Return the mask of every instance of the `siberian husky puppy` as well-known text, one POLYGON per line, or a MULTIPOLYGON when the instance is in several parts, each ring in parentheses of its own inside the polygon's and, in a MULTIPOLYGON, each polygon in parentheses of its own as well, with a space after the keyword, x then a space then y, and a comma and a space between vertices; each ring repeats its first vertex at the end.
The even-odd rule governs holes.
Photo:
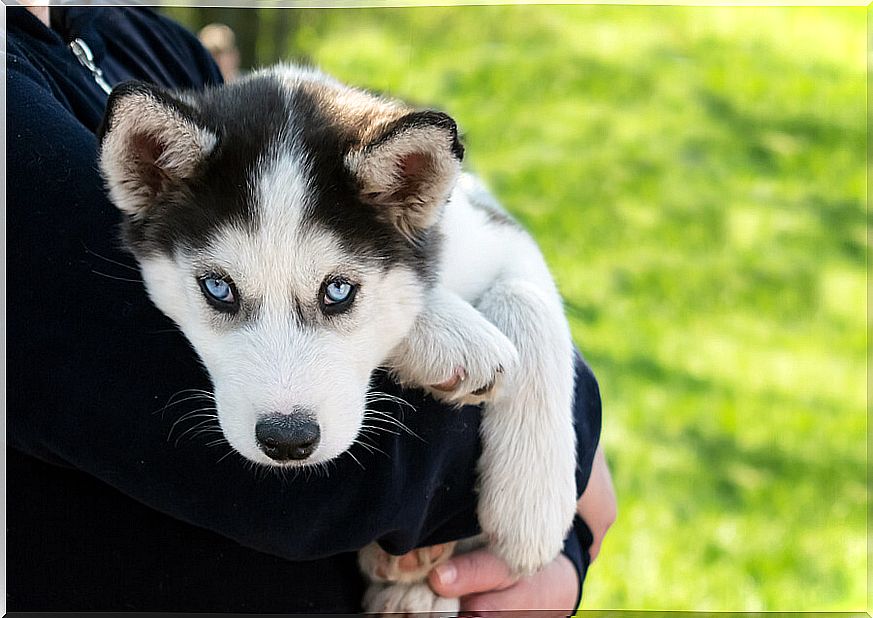
MULTIPOLYGON (((125 83, 112 91, 101 131, 101 168, 114 204, 122 211, 125 243, 137 260, 151 300, 182 329, 205 364, 213 384, 219 422, 229 445, 250 461, 271 466, 309 466, 329 461, 349 449, 361 430, 371 372, 388 366, 402 383, 416 385, 449 403, 483 403, 478 513, 484 541, 520 575, 533 572, 557 556, 575 513, 575 437, 572 413, 574 366, 571 338, 559 294, 537 246, 474 178, 461 172, 463 152, 454 120, 442 112, 424 111, 344 85, 315 70, 282 65, 204 92, 170 92, 142 83, 125 83)), ((368 611, 456 611, 458 600, 438 598, 424 583, 426 571, 394 578, 377 569, 376 546, 361 550, 361 564, 373 582, 365 600, 368 611)))

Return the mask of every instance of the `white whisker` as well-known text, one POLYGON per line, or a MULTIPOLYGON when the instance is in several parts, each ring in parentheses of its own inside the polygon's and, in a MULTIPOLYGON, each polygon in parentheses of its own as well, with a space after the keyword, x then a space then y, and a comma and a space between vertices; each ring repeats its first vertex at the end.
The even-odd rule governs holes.
POLYGON ((217 417, 210 415, 209 417, 195 424, 180 435, 175 441, 174 446, 178 447, 181 441, 187 434, 200 428, 202 429, 191 435, 192 440, 205 431, 211 430, 214 431, 218 429, 218 427, 209 427, 203 428, 203 426, 212 423, 217 420, 217 417))
POLYGON ((134 266, 123 263, 113 259, 108 258, 95 252, 89 248, 83 243, 83 247, 87 253, 105 261, 106 262, 114 264, 130 270, 135 272, 139 272, 139 269, 134 266))
POLYGON ((91 269, 91 273, 99 275, 106 278, 118 281, 134 283, 143 283, 141 279, 131 279, 123 277, 111 275, 103 272, 91 269))
POLYGON ((222 462, 224 459, 233 454, 237 451, 231 447, 229 451, 227 453, 217 460, 216 465, 222 462))
POLYGON ((362 470, 365 470, 365 468, 350 449, 345 452, 356 462, 358 466, 360 466, 362 470))
POLYGON ((378 391, 371 391, 367 393, 365 400, 367 404, 384 401, 388 401, 402 405, 414 410, 416 408, 407 401, 398 396, 378 391))
POLYGON ((389 414, 378 410, 366 409, 365 414, 370 414, 369 419, 374 422, 383 422, 392 425, 414 437, 424 442, 426 441, 402 422, 389 414))
MULTIPOLYGON (((178 418, 172 425, 168 433, 167 441, 169 442, 176 427, 183 422, 199 418, 205 418, 209 420, 217 420, 217 416, 213 413, 217 410, 214 407, 208 406, 187 413, 178 418)), ((183 436, 193 428, 190 428, 182 434, 183 436)), ((200 425, 194 425, 195 428, 200 425)), ((178 445, 178 439, 176 444, 178 445)))
POLYGON ((152 414, 162 413, 170 408, 190 400, 202 399, 206 401, 215 402, 214 396, 211 392, 199 389, 183 389, 170 396, 164 406, 154 411, 152 414), (189 393, 190 395, 180 400, 175 400, 175 398, 189 393))

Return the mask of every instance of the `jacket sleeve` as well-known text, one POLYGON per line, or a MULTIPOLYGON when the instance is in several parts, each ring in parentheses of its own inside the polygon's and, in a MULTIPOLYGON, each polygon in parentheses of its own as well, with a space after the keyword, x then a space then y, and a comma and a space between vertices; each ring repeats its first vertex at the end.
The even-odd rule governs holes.
MULTIPOLYGON (((378 538, 389 551, 403 552, 419 544, 476 534, 474 474, 478 450, 478 409, 446 410, 418 392, 404 391, 382 378, 375 387, 408 400, 414 412, 384 402, 383 409, 401 419, 415 434, 382 432, 368 449, 358 445, 323 471, 293 475, 252 468, 219 439, 209 402, 198 395, 211 387, 191 347, 169 321, 149 302, 132 258, 121 250, 117 235, 118 214, 107 200, 96 165, 97 139, 57 102, 41 75, 11 46, 8 53, 7 298, 7 433, 10 446, 49 462, 81 470, 160 512, 229 537, 246 546, 293 560, 307 560, 356 549, 378 538)), ((592 398, 593 377, 580 359, 578 385, 587 395, 577 401, 577 428, 580 438, 580 484, 584 487, 599 432, 599 397, 592 398)))

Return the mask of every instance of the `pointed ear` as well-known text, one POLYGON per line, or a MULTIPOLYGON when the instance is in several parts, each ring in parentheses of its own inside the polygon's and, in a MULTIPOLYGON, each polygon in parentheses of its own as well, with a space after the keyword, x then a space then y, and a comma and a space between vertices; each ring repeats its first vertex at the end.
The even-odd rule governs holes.
POLYGON ((369 142, 349 152, 344 162, 356 180, 362 201, 377 208, 406 235, 411 237, 435 223, 441 208, 448 198, 459 173, 464 150, 458 138, 456 123, 447 114, 431 111, 410 113, 391 123, 369 142))
POLYGON ((100 167, 109 189, 111 199, 121 211, 135 217, 143 217, 158 196, 169 188, 193 176, 201 162, 214 148, 217 142, 216 134, 198 124, 193 108, 157 87, 139 82, 126 82, 114 88, 108 99, 107 107, 98 135, 101 142, 100 167))

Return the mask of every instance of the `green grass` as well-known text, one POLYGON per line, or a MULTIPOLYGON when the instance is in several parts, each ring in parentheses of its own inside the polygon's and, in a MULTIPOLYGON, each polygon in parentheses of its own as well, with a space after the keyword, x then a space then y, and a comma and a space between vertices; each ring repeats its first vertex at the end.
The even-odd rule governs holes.
POLYGON ((870 219, 865 206, 865 9, 776 9, 555 6, 451 7, 447 8, 303 11, 292 48, 344 80, 447 110, 464 130, 470 164, 539 240, 564 294, 575 338, 601 380, 604 402, 604 441, 620 500, 620 515, 588 580, 585 607, 720 610, 856 610, 866 606, 866 259, 870 219))

